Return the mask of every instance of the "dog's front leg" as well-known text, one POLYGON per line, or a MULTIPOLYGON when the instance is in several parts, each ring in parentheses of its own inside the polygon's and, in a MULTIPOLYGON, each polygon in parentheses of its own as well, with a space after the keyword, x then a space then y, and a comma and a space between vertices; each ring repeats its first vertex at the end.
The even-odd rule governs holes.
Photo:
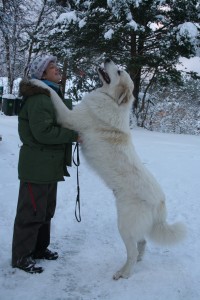
POLYGON ((79 131, 80 127, 78 123, 78 117, 76 116, 76 112, 73 110, 69 110, 63 102, 62 100, 54 90, 50 89, 51 97, 51 99, 56 111, 57 120, 58 124, 62 125, 62 127, 72 129, 78 131, 79 131))

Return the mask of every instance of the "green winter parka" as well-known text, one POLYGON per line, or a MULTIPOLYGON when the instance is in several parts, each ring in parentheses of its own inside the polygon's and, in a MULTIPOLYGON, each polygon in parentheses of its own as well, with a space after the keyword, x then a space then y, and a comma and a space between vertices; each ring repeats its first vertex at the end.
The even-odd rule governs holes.
POLYGON ((20 84, 20 94, 23 98, 22 106, 18 118, 18 131, 22 144, 19 155, 18 170, 18 174, 20 181, 29 182, 40 184, 51 183, 65 180, 63 176, 70 176, 67 170, 67 166, 71 166, 72 154, 72 142, 76 142, 78 137, 77 133, 71 130, 64 128, 57 124, 55 110, 51 101, 49 91, 40 87, 34 86, 32 82, 27 80, 22 80, 20 84))

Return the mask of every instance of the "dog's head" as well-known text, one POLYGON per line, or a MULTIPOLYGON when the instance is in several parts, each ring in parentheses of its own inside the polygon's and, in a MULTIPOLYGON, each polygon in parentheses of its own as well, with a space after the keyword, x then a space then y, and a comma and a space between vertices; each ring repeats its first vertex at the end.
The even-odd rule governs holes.
POLYGON ((132 102, 133 100, 133 93, 134 85, 129 75, 125 70, 121 69, 120 70, 116 64, 111 60, 107 58, 100 68, 99 66, 98 72, 100 79, 101 80, 103 84, 103 88, 106 92, 108 94, 120 105, 124 103, 132 102))

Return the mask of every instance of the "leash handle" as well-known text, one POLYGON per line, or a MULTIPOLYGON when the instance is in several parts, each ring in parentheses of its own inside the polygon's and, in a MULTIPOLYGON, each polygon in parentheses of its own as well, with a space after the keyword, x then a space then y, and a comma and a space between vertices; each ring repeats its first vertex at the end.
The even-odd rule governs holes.
POLYGON ((74 148, 73 155, 73 161, 74 165, 78 167, 80 165, 79 150, 79 144, 77 141, 76 144, 74 148), (77 161, 75 161, 75 157, 74 159, 75 155, 75 151, 77 150, 77 161))
POLYGON ((78 185, 77 187, 77 195, 75 209, 75 215, 77 222, 81 222, 81 218, 80 205, 80 189, 78 185), (78 212, 77 214, 77 210, 78 208, 78 212))
POLYGON ((77 168, 77 194, 75 208, 75 215, 77 222, 81 222, 81 217, 80 200, 80 194, 79 179, 79 175, 78 168, 80 164, 79 151, 79 146, 78 142, 77 142, 74 148, 73 155, 73 162, 74 164, 77 168), (75 152, 77 149, 77 159, 75 162, 75 152))

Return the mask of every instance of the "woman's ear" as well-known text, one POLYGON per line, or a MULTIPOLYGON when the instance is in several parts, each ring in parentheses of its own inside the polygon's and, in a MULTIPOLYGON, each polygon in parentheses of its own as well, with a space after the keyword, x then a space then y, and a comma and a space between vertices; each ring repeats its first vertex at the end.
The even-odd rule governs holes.
POLYGON ((42 75, 41 79, 46 80, 46 76, 45 78, 46 74, 46 71, 44 71, 42 75))

